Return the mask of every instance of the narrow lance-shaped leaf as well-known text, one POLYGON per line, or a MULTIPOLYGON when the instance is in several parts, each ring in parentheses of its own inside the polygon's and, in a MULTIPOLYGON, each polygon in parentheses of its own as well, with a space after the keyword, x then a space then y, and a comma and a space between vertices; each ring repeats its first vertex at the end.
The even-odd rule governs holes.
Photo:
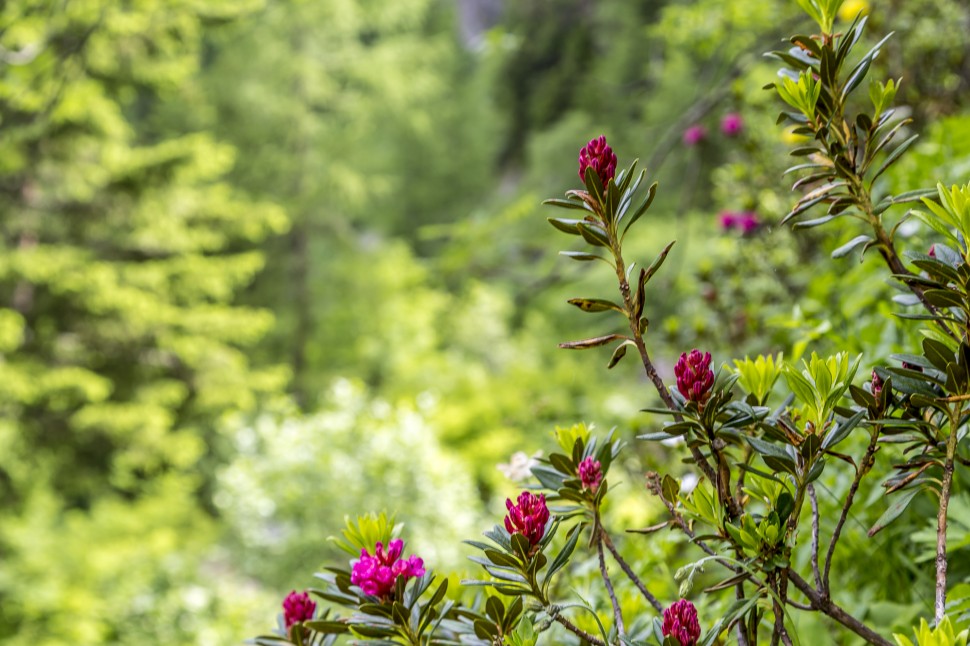
POLYGON ((900 493, 894 501, 867 533, 870 538, 894 521, 905 510, 912 500, 920 490, 917 486, 900 493))

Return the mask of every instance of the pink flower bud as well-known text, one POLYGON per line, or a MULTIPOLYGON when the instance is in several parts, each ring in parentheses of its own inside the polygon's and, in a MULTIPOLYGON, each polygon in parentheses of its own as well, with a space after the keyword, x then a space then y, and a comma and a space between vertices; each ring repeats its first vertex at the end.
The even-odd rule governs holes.
POLYGON ((678 391, 687 399, 701 405, 707 401, 714 383, 714 374, 710 367, 712 358, 709 352, 702 354, 698 349, 694 349, 689 353, 682 353, 674 368, 678 391))
POLYGON ((314 612, 317 604, 311 600, 307 592, 298 593, 294 590, 283 600, 284 618, 285 625, 288 630, 293 624, 307 621, 313 618, 314 612))
POLYGON ((610 179, 614 178, 617 162, 617 158, 612 149, 606 142, 605 136, 600 136, 589 141, 581 150, 579 154, 579 176, 584 182, 586 169, 591 167, 599 178, 605 190, 610 179))
POLYGON ((681 646, 696 646, 701 634, 696 608, 690 601, 681 599, 663 611, 662 632, 663 636, 671 636, 678 640, 681 646))
POLYGON ((588 489, 594 493, 596 492, 602 480, 601 462, 595 460, 590 456, 581 461, 578 467, 578 473, 584 489, 588 489))
POLYGON ((874 397, 878 399, 881 393, 884 383, 877 373, 874 368, 872 372, 871 387, 871 393, 874 397))
POLYGON ((703 126, 698 124, 699 125, 694 125, 686 129, 683 134, 683 143, 689 147, 695 146, 706 138, 707 132, 703 126))
POLYGON ((936 258, 935 244, 932 244, 928 251, 928 255, 932 258, 936 258))
POLYGON ((721 133, 727 137, 733 137, 737 135, 742 131, 744 126, 742 116, 737 113, 727 113, 722 119, 720 125, 721 133))
POLYGON ((505 501, 509 513, 504 520, 505 527, 510 534, 518 533, 524 536, 533 547, 541 541, 545 531, 545 527, 550 515, 546 503, 544 495, 537 496, 524 490, 517 498, 517 504, 513 504, 510 498, 505 501))
POLYGON ((389 541, 386 551, 381 541, 377 542, 373 557, 366 549, 362 549, 360 559, 352 564, 351 583, 361 588, 365 594, 378 597, 386 601, 392 598, 397 580, 401 577, 406 581, 411 578, 423 576, 425 572, 422 559, 414 555, 406 559, 400 559, 404 544, 399 538, 389 541))

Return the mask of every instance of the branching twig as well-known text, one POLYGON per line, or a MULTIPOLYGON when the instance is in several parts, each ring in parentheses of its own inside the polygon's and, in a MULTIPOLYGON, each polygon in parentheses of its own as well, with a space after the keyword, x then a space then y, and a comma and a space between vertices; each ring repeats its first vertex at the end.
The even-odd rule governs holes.
POLYGON ((946 456, 944 464, 939 503, 937 522, 936 575, 935 598, 935 620, 938 625, 945 616, 947 568, 947 547, 946 543, 947 527, 947 512, 951 490, 957 439, 957 421, 961 416, 959 410, 950 409, 950 423, 949 434, 946 444, 946 456))
POLYGON ((887 640, 834 603, 831 599, 820 594, 806 581, 799 576, 797 572, 789 568, 787 574, 792 584, 808 598, 812 609, 819 611, 833 619, 872 644, 879 646, 894 646, 892 642, 887 640))
POLYGON ((811 561, 816 588, 819 592, 823 592, 822 578, 819 569, 819 512, 816 494, 814 487, 810 482, 807 487, 812 513, 811 561))
POLYGON ((555 615, 552 615, 554 621, 555 621, 573 633, 593 646, 607 646, 607 644, 602 640, 581 629, 560 614, 556 613, 555 615))
POLYGON ((625 631, 621 609, 618 601, 610 578, 607 571, 603 546, 602 533, 601 528, 597 527, 598 534, 596 540, 596 544, 598 556, 600 573, 609 596, 613 610, 614 620, 618 635, 625 636, 625 631))
POLYGON ((842 530, 862 479, 874 464, 875 454, 878 449, 877 443, 879 434, 878 429, 875 429, 871 436, 870 442, 854 479, 842 508, 841 514, 835 528, 826 554, 822 582, 821 592, 823 596, 830 596, 829 574, 834 552, 842 530))
POLYGON ((651 606, 659 613, 663 613, 663 606, 659 601, 646 587, 641 580, 633 571, 621 555, 614 544, 608 532, 601 525, 601 537, 603 542, 627 577, 631 580, 651 606))

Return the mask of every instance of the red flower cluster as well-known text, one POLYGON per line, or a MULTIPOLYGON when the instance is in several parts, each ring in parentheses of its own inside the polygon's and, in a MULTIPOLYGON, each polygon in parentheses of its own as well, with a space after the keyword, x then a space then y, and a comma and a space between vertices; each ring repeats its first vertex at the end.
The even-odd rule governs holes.
POLYGON ((614 178, 617 162, 617 158, 612 149, 606 142, 604 135, 589 141, 581 150, 579 154, 579 176, 584 182, 586 169, 591 167, 600 179, 604 190, 610 179, 614 178))
POLYGON ((283 602, 285 628, 289 629, 293 624, 303 622, 312 619, 316 608, 316 603, 311 600, 307 592, 297 593, 294 589, 287 596, 283 602))
POLYGON ((543 537, 546 525, 550 516, 546 503, 544 495, 537 496, 524 490, 518 497, 517 504, 513 504, 510 498, 505 501, 509 513, 504 520, 505 527, 510 534, 518 533, 524 536, 532 546, 537 545, 543 537))
POLYGON ((679 641, 681 646, 696 646, 701 634, 696 608, 689 600, 681 599, 663 611, 662 632, 663 636, 672 636, 679 641))
POLYGON ((366 594, 379 597, 386 600, 392 596, 397 579, 402 576, 406 582, 410 578, 423 576, 425 572, 422 559, 413 554, 407 559, 400 559, 404 544, 401 539, 390 540, 386 552, 381 541, 377 542, 374 557, 366 549, 362 549, 360 559, 354 562, 351 575, 351 583, 360 587, 366 594))
POLYGON ((702 354, 698 349, 694 349, 689 353, 682 353, 674 368, 678 390, 685 398, 700 405, 704 404, 710 396, 710 392, 713 386, 715 377, 711 367, 711 356, 709 352, 702 354))

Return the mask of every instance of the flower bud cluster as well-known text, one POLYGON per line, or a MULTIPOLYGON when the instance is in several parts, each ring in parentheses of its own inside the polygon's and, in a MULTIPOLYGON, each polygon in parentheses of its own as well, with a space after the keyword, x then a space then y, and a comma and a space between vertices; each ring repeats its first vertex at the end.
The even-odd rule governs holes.
POLYGON ((688 400, 702 405, 706 402, 710 395, 714 382, 715 377, 711 367, 711 356, 709 352, 702 354, 698 349, 694 349, 689 353, 683 353, 677 362, 674 369, 678 391, 688 400))
POLYGON ((505 500, 508 513, 504 520, 505 529, 511 534, 519 533, 527 539, 532 547, 537 545, 544 536, 545 528, 550 516, 546 503, 544 495, 536 496, 530 492, 524 491, 518 496, 516 505, 509 499, 505 500))
POLYGON ((316 607, 316 603, 311 600, 307 592, 298 593, 294 590, 287 595, 283 602, 284 618, 285 627, 288 629, 295 624, 309 620, 313 618, 316 607))
POLYGON ((617 158, 611 147, 607 144, 605 136, 601 136, 590 140, 581 150, 579 154, 579 177, 584 181, 587 168, 592 168, 600 180, 604 189, 608 184, 609 180, 614 178, 616 169, 617 158))
POLYGON ((696 607, 689 601, 682 598, 663 611, 662 632, 663 636, 671 636, 678 640, 681 646, 696 646, 701 634, 696 607))
POLYGON ((601 463, 591 457, 587 457, 578 464, 578 472, 583 488, 595 493, 602 481, 602 477, 601 463))

